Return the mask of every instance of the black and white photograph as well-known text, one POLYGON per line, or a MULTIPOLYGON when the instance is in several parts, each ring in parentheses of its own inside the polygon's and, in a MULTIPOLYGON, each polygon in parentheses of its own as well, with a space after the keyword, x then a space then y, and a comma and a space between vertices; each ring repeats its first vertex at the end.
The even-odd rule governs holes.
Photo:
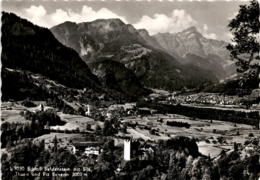
POLYGON ((1 180, 260 180, 260 35, 259 0, 1 0, 1 115, 1 180))

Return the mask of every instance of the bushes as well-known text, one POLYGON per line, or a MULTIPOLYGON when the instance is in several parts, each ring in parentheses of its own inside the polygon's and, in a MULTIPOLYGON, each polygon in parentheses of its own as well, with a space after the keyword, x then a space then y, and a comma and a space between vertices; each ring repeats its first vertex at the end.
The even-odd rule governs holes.
POLYGON ((165 123, 169 126, 173 126, 180 127, 190 128, 191 125, 188 123, 182 122, 172 121, 168 121, 165 123))
POLYGON ((23 106, 30 107, 34 107, 38 106, 31 101, 27 99, 25 100, 21 103, 23 106))
POLYGON ((227 121, 237 123, 241 123, 251 125, 256 125, 259 123, 258 120, 260 117, 258 112, 256 111, 252 111, 248 112, 232 110, 233 109, 225 110, 213 108, 196 107, 181 105, 169 105, 157 103, 147 102, 143 101, 139 101, 138 103, 137 101, 137 107, 147 107, 151 109, 154 109, 158 110, 158 113, 165 113, 163 112, 170 113, 184 115, 186 116, 199 118, 202 119, 213 119, 223 121, 227 121))
MULTIPOLYGON (((25 144, 15 147, 10 154, 10 158, 3 154, 1 161, 2 169, 1 167, 2 173, 2 178, 0 178, 4 180, 15 179, 36 179, 32 175, 32 173, 42 172, 41 170, 31 171, 27 169, 28 166, 33 167, 44 167, 42 166, 49 167, 69 168, 72 169, 68 172, 70 176, 66 179, 71 179, 72 171, 73 173, 73 168, 77 165, 82 166, 78 160, 77 162, 76 156, 67 150, 62 148, 58 148, 56 152, 50 148, 47 151, 44 146, 44 141, 41 141, 38 143, 29 140, 25 144), (23 178, 18 178, 16 172, 24 173, 30 175, 23 178), (20 169, 21 170, 11 170, 14 166, 21 167, 25 167, 24 170, 20 169)), ((46 179, 52 179, 51 177, 46 179)))
POLYGON ((45 133, 44 126, 44 125, 39 123, 39 121, 32 121, 32 122, 24 124, 14 123, 10 123, 6 122, 1 125, 1 132, 2 130, 1 139, 1 147, 3 148, 7 146, 11 146, 18 142, 20 142, 21 139, 28 138, 32 138, 36 137, 45 133))
POLYGON ((193 156, 196 157, 200 154, 198 150, 198 145, 197 147, 196 141, 195 139, 191 139, 187 137, 179 136, 177 137, 166 140, 161 140, 159 143, 159 148, 162 149, 167 149, 182 150, 186 150, 186 151, 188 154, 193 156))
POLYGON ((114 135, 117 131, 113 126, 111 122, 107 120, 104 122, 103 135, 108 136, 114 135))
POLYGON ((61 121, 60 117, 52 110, 49 110, 45 111, 39 111, 35 113, 28 111, 27 110, 24 114, 25 119, 30 120, 31 121, 25 124, 17 123, 10 123, 6 122, 1 125, 1 132, 2 130, 1 139, 2 147, 3 149, 6 145, 10 146, 13 145, 18 142, 22 139, 27 138, 33 138, 41 135, 45 133, 46 133, 44 127, 46 125, 62 125, 66 122, 61 121))
POLYGON ((65 124, 65 122, 61 121, 60 117, 58 116, 54 110, 48 110, 44 111, 38 111, 35 113, 28 111, 26 111, 24 115, 25 119, 32 121, 38 120, 40 124, 46 125, 48 123, 50 126, 61 125, 65 124))

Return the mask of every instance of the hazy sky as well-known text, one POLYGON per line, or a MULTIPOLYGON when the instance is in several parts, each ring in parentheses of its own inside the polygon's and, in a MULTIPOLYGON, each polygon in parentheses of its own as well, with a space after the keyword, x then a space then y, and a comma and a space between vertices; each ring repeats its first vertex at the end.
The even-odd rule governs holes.
POLYGON ((2 9, 5 11, 13 12, 20 16, 25 18, 40 26, 51 27, 65 21, 83 22, 92 21, 101 18, 120 18, 126 23, 131 23, 137 28, 146 28, 151 35, 161 32, 162 33, 166 32, 175 33, 183 30, 191 26, 196 26, 199 31, 205 36, 209 38, 225 40, 230 40, 230 34, 227 27, 230 18, 234 17, 238 10, 240 5, 249 2, 237 1, 217 1, 211 0, 211 2, 207 1, 170 1, 163 0, 159 1, 151 0, 149 3, 147 0, 133 1, 120 0, 116 1, 108 0, 93 1, 77 0, 63 0, 49 1, 29 0, 11 1, 4 0, 2 3, 2 9))

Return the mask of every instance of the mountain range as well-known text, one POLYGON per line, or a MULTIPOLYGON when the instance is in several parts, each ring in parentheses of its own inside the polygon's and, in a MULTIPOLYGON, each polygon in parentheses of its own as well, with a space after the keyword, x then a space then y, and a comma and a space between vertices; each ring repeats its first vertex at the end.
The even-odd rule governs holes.
MULTIPOLYGON (((83 89, 91 89, 97 92, 104 93, 105 88, 129 97, 137 97, 145 95, 149 93, 148 88, 156 88, 170 90, 179 90, 185 88, 203 88, 215 83, 228 76, 224 68, 232 66, 232 64, 225 49, 226 43, 222 41, 213 40, 204 38, 194 27, 188 29, 180 33, 172 34, 167 33, 150 36, 147 30, 143 29, 136 29, 130 24, 125 24, 119 19, 101 19, 94 21, 81 23, 65 22, 50 29, 40 27, 11 13, 2 12, 2 62, 3 68, 28 71, 32 74, 39 74, 47 78, 70 88, 83 89)), ((12 71, 7 71, 4 82, 8 82, 8 77, 17 78, 17 75, 11 76, 12 71)), ((4 87, 2 89, 9 89, 4 87)))
POLYGON ((113 94, 117 96, 125 95, 131 98, 147 94, 149 91, 142 86, 140 84, 134 77, 134 73, 129 70, 129 71, 124 72, 124 76, 130 78, 125 78, 123 85, 129 84, 130 88, 125 93, 121 87, 115 87, 121 85, 120 83, 114 84, 112 90, 116 93, 112 93, 108 84, 104 85, 100 78, 92 73, 88 65, 84 62, 76 51, 71 48, 65 46, 55 38, 49 29, 37 26, 26 20, 19 17, 12 13, 8 13, 2 12, 2 52, 1 56, 2 62, 2 79, 3 83, 2 88, 3 97, 7 99, 13 98, 15 99, 26 96, 29 94, 33 94, 35 98, 35 93, 29 93, 32 92, 41 92, 42 88, 35 82, 30 81, 36 78, 29 78, 21 73, 17 73, 17 70, 27 72, 26 74, 36 74, 34 76, 43 76, 48 79, 69 88, 78 89, 89 89, 98 94, 107 93, 111 96, 113 94), (12 88, 16 88, 16 90, 11 90, 12 88), (40 90, 36 90, 37 86, 40 90))
POLYGON ((224 79, 233 75, 236 73, 234 62, 230 60, 230 56, 229 52, 225 47, 229 44, 226 42, 213 39, 208 39, 203 36, 195 27, 191 27, 179 33, 172 34, 170 33, 160 33, 153 36, 157 41, 166 51, 174 56, 179 56, 180 63, 188 64, 192 64, 196 65, 201 68, 210 70, 217 76, 219 80, 224 79))
MULTIPOLYGON (((203 63, 205 57, 196 57, 199 55, 193 54, 185 58, 177 53, 170 50, 171 46, 167 49, 160 40, 159 36, 150 36, 148 32, 144 29, 136 29, 130 24, 125 24, 119 19, 100 19, 90 22, 79 23, 69 22, 65 22, 53 27, 50 29, 57 39, 66 46, 70 47, 77 51, 85 62, 89 65, 92 63, 98 63, 99 59, 108 58, 111 60, 124 64, 125 67, 133 71, 143 86, 147 87, 167 89, 169 90, 180 89, 184 87, 190 88, 194 88, 217 82, 219 80, 224 76, 222 65, 219 65, 219 69, 206 59, 203 63), (196 59, 196 63, 191 60, 189 59, 196 59), (211 70, 213 66, 215 70, 211 70), (209 65, 205 66, 204 63, 209 65)), ((217 58, 215 56, 210 59, 215 62, 217 58)))

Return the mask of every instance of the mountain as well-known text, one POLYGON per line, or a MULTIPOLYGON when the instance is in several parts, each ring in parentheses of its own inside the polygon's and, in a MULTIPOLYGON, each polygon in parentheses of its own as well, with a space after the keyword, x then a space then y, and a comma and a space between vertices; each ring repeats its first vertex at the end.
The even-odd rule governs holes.
POLYGON ((77 88, 84 89, 82 88, 100 89, 100 84, 97 77, 93 75, 88 67, 81 59, 77 53, 73 49, 66 47, 56 40, 52 33, 48 29, 39 27, 24 19, 20 18, 14 14, 2 12, 2 17, 2 64, 3 68, 20 69, 27 70, 32 72, 41 74, 66 86, 73 88, 77 88))
POLYGON ((77 24, 72 22, 65 22, 50 29, 55 37, 62 43, 76 50, 84 60, 92 60, 92 57, 96 56, 101 54, 105 56, 110 56, 112 52, 117 51, 120 47, 134 42, 138 43, 143 42, 142 38, 134 28, 132 25, 126 25, 119 19, 99 19, 92 22, 82 23, 77 24))
POLYGON ((212 39, 208 39, 202 36, 195 27, 191 27, 179 33, 172 34, 170 33, 160 33, 153 36, 161 46, 169 53, 175 55, 177 54, 180 58, 179 59, 181 63, 186 64, 192 64, 208 70, 212 70, 214 74, 218 77, 219 80, 230 76, 236 73, 234 63, 230 59, 228 50, 226 49, 227 43, 223 41, 220 41, 212 39))
MULTIPOLYGON (((77 52, 71 48, 65 46, 57 40, 49 30, 35 25, 24 19, 20 18, 14 14, 4 12, 2 16, 2 61, 3 69, 8 68, 16 70, 24 70, 33 73, 43 75, 46 79, 53 80, 67 87, 79 89, 90 89, 97 93, 108 93, 116 96, 119 94, 124 97, 130 98, 134 97, 137 98, 148 93, 148 92, 138 81, 134 74, 124 66, 114 65, 118 70, 117 72, 110 70, 115 73, 111 75, 114 76, 117 81, 117 83, 110 81, 104 84, 102 78, 98 77, 92 73, 88 66, 81 58, 77 52), (111 92, 112 89, 115 92, 111 92), (122 87, 124 86, 129 88, 122 87)), ((32 93, 35 99, 35 95, 39 90, 33 81, 32 83, 33 78, 26 80, 19 80, 19 76, 24 79, 25 76, 21 75, 15 71, 6 71, 2 75, 5 77, 4 82, 8 82, 8 80, 12 80, 11 82, 20 82, 13 86, 4 84, 3 88, 5 93, 8 94, 7 88, 17 88, 18 86, 26 92, 20 92, 19 88, 16 93, 22 97, 32 93)), ((19 96, 11 93, 16 91, 12 90, 10 95, 4 97, 11 97, 12 95, 16 98, 19 96)), ((71 30, 73 30, 73 26, 69 26, 71 30)))
POLYGON ((179 62, 176 57, 170 54, 163 49, 154 37, 150 36, 146 30, 140 30, 136 29, 130 24, 125 24, 119 19, 100 19, 94 21, 81 23, 65 22, 51 28, 51 30, 55 37, 63 44, 76 50, 87 64, 96 62, 101 58, 110 58, 122 64, 127 68, 133 71, 143 86, 148 87, 170 89, 180 89, 184 87, 193 88, 201 85, 202 84, 216 82, 218 78, 208 70, 206 70, 191 64, 186 65, 179 62), (195 72, 197 76, 193 76, 195 72))

